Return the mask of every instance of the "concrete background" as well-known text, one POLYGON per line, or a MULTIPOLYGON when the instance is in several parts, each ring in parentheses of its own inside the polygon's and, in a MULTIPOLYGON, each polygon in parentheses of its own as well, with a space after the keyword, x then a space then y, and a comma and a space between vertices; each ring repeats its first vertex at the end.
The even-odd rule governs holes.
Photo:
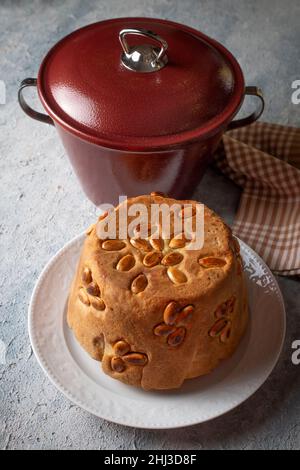
MULTIPOLYGON (((146 16, 161 17, 185 23, 201 30, 225 44, 238 59, 244 71, 247 83, 261 86, 264 90, 267 104, 264 120, 298 125, 300 107, 291 103, 291 81, 300 79, 299 56, 300 32, 299 28, 300 2, 296 0, 264 0, 254 1, 214 0, 162 1, 148 0, 22 1, 0 1, 0 79, 6 84, 6 105, 0 105, 0 178, 1 182, 0 217, 1 273, 0 280, 0 446, 4 449, 80 449, 255 449, 300 449, 300 368, 291 363, 292 341, 300 338, 299 307, 300 296, 299 281, 281 278, 279 282, 285 299, 288 319, 288 330, 283 354, 272 376, 253 397, 234 411, 212 422, 185 429, 155 432, 126 428, 103 421, 85 412, 65 399, 51 384, 38 365, 32 353, 27 333, 27 307, 34 284, 43 266, 60 247, 94 220, 97 211, 82 194, 54 129, 29 119, 20 110, 16 99, 18 83, 25 77, 37 75, 38 67, 44 55, 55 42, 71 31, 90 22, 120 16, 146 16)), ((232 222, 239 197, 239 189, 213 170, 209 170, 194 196, 219 212, 228 222, 232 222)))

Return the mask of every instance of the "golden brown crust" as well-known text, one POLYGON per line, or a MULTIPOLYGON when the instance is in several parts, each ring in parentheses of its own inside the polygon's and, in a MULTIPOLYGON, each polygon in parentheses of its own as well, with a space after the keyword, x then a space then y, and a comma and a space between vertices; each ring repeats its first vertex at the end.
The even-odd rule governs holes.
MULTIPOLYGON (((84 244, 77 270, 71 289, 68 307, 68 323, 80 343, 93 358, 101 360, 104 372, 126 383, 149 389, 167 389, 180 387, 185 379, 207 374, 217 366, 220 360, 230 357, 238 345, 247 325, 247 294, 237 242, 224 222, 212 211, 205 206, 204 215, 205 228, 204 247, 199 250, 187 250, 185 244, 164 240, 157 243, 146 242, 149 246, 138 246, 127 239, 115 246, 106 245, 97 237, 96 226, 90 229, 84 244)), ((195 201, 176 201, 157 194, 129 199, 127 204, 138 203, 149 204, 153 202, 171 205, 175 203, 187 204, 195 201)))

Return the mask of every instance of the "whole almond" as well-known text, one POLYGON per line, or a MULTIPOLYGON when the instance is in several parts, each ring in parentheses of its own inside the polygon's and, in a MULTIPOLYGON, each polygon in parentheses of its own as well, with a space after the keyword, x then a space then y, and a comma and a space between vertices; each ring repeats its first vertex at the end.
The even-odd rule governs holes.
POLYGON ((162 258, 162 253, 157 251, 153 251, 151 252, 146 254, 143 260, 143 264, 147 267, 152 267, 160 263, 160 262, 162 258))
POLYGON ((111 369, 116 372, 120 373, 124 371, 126 367, 124 363, 124 362, 121 357, 113 357, 111 360, 111 369))
POLYGON ((226 261, 224 259, 215 257, 206 257, 204 258, 200 258, 198 261, 199 265, 205 268, 220 268, 226 265, 226 261))
POLYGON ((147 364, 148 360, 147 356, 145 354, 136 352, 133 352, 122 356, 122 358, 126 364, 127 363, 133 365, 143 366, 147 364))
POLYGON ((91 299, 91 305, 97 310, 101 311, 105 310, 106 306, 104 300, 98 297, 95 297, 91 299))
POLYGON ((130 254, 128 254, 126 255, 120 259, 116 267, 117 270, 120 271, 128 271, 133 268, 135 264, 135 260, 133 256, 130 254))
POLYGON ((234 310, 235 303, 236 301, 236 297, 234 296, 232 296, 226 303, 227 314, 231 314, 234 310))
POLYGON ((120 340, 115 343, 113 347, 114 351, 114 353, 118 356, 122 356, 126 354, 130 351, 130 346, 126 341, 122 340, 120 340))
POLYGON ((92 282, 92 274, 90 269, 91 268, 85 267, 82 272, 82 274, 81 279, 82 277, 82 282, 86 285, 92 282))
POLYGON ((176 327, 169 325, 164 324, 166 323, 161 323, 155 327, 153 331, 156 336, 157 336, 165 337, 176 330, 176 327))
POLYGON ((161 251, 164 249, 164 241, 160 238, 156 239, 150 239, 150 243, 154 250, 161 251))
POLYGON ((150 252, 152 249, 150 245, 146 240, 138 238, 132 238, 131 237, 130 242, 132 245, 133 246, 140 251, 145 252, 150 252))
POLYGON ((135 295, 144 291, 148 284, 148 281, 146 276, 142 273, 143 274, 139 274, 132 282, 131 286, 131 290, 135 295))
POLYGON ((176 249, 184 247, 186 244, 186 239, 182 234, 182 238, 181 238, 178 236, 171 239, 169 243, 169 247, 173 249, 176 249))
POLYGON ((217 319, 221 318, 225 316, 227 312, 227 303, 225 302, 221 304, 217 307, 217 308, 215 312, 215 316, 217 319))
POLYGON ((175 284, 181 284, 187 282, 187 278, 185 274, 177 268, 175 267, 169 267, 167 271, 168 276, 171 281, 175 284))
POLYGON ((177 252, 171 252, 167 254, 166 254, 162 260, 161 263, 162 264, 165 266, 173 266, 178 264, 182 261, 183 257, 183 256, 181 253, 177 252))
POLYGON ((183 341, 185 337, 186 331, 184 327, 179 327, 172 333, 168 336, 168 340, 167 341, 170 346, 175 347, 179 346, 183 341))
POLYGON ((163 317, 165 324, 170 325, 174 325, 177 317, 179 313, 180 308, 179 304, 175 301, 172 301, 168 303, 164 310, 163 317))
POLYGON ((80 288, 80 289, 78 293, 78 297, 81 302, 85 305, 88 306, 90 305, 90 301, 88 296, 84 288, 80 288))
POLYGON ((100 290, 98 284, 95 282, 91 282, 87 287, 86 289, 88 293, 89 294, 93 296, 98 297, 100 296, 100 290))
POLYGON ((219 336, 228 323, 228 321, 226 318, 222 318, 218 320, 217 320, 210 330, 209 332, 209 336, 214 337, 215 337, 219 336))
POLYGON ((126 245, 124 241, 118 240, 110 239, 105 241, 102 244, 102 248, 107 251, 119 251, 123 249, 126 245))
POLYGON ((181 310, 175 321, 176 325, 185 324, 187 324, 191 322, 195 308, 193 305, 187 305, 181 310))
POLYGON ((229 339, 231 334, 231 322, 229 321, 225 328, 222 331, 220 335, 220 340, 222 343, 226 343, 229 339))
POLYGON ((141 223, 143 224, 138 224, 135 228, 134 226, 133 232, 136 238, 137 239, 141 238, 141 234, 142 234, 146 236, 150 236, 152 231, 152 227, 150 223, 149 224, 145 224, 141 223))

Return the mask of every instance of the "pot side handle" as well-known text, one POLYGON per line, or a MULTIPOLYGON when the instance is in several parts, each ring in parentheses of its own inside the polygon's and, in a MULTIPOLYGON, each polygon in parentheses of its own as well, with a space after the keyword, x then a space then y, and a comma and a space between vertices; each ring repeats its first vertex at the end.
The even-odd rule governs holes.
POLYGON ((18 91, 18 99, 20 106, 25 113, 30 117, 41 122, 48 123, 46 124, 54 125, 54 122, 51 117, 47 115, 34 110, 27 104, 23 95, 23 90, 27 87, 37 86, 37 79, 33 78, 26 78, 21 82, 20 87, 18 91))
POLYGON ((248 116, 244 118, 238 119, 233 121, 228 125, 227 130, 231 130, 251 124, 257 120, 260 117, 264 110, 265 104, 262 91, 261 89, 255 86, 249 86, 245 87, 245 95, 250 95, 255 96, 259 98, 259 103, 256 110, 251 114, 248 116))

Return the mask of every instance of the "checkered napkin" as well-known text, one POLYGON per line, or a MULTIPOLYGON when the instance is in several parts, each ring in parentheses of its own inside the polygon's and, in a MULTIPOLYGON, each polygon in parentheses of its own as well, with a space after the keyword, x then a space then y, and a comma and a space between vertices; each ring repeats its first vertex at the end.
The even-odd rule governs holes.
POLYGON ((281 275, 300 275, 300 129, 296 128, 261 122, 257 122, 249 126, 227 132, 223 137, 223 141, 215 156, 215 163, 220 170, 237 184, 242 187, 243 191, 233 227, 234 233, 251 246, 265 261, 272 270, 281 275))

